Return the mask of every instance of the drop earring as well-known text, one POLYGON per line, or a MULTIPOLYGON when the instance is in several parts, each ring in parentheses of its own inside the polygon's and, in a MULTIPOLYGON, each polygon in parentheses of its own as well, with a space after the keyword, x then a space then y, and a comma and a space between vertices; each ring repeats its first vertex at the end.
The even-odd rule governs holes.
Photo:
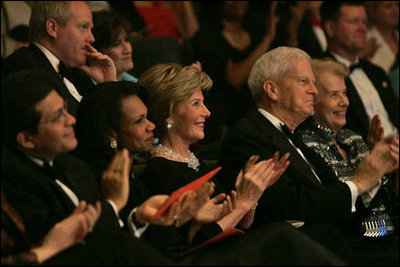
POLYGON ((117 148, 117 144, 116 140, 112 140, 114 141, 111 141, 110 146, 111 148, 116 149, 117 148))
POLYGON ((173 125, 173 122, 172 121, 168 121, 166 125, 167 129, 171 129, 173 125))

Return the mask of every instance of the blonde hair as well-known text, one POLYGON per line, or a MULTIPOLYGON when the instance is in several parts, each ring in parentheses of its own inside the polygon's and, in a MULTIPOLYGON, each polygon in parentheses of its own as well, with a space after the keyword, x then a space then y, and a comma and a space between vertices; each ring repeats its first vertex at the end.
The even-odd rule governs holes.
POLYGON ((212 87, 212 80, 207 74, 191 66, 184 66, 174 63, 170 63, 166 64, 156 64, 145 71, 140 78, 138 83, 147 89, 148 94, 147 98, 148 116, 150 120, 154 122, 156 126, 155 131, 156 136, 162 138, 166 129, 166 120, 172 113, 177 106, 184 101, 190 98, 193 94, 199 90, 207 90, 212 87))
POLYGON ((327 72, 346 78, 350 73, 349 68, 344 65, 344 64, 338 62, 332 61, 334 60, 330 58, 327 58, 323 59, 312 59, 311 62, 311 66, 316 80, 316 84, 317 90, 320 86, 320 82, 324 73, 327 72))

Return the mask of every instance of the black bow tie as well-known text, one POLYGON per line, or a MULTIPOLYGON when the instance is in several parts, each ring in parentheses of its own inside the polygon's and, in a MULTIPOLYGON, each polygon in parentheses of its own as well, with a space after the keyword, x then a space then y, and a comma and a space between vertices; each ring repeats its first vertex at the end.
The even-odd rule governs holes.
POLYGON ((64 61, 60 61, 59 64, 59 74, 61 77, 62 78, 66 77, 67 72, 68 68, 63 62, 64 61))
POLYGON ((48 175, 48 177, 55 180, 56 178, 57 180, 57 174, 53 166, 52 166, 46 161, 44 161, 43 168, 44 172, 48 175))
POLYGON ((281 123, 281 127, 283 131, 283 132, 293 143, 296 147, 302 150, 302 149, 304 145, 302 141, 300 136, 291 131, 286 125, 282 124, 281 123))
POLYGON ((352 71, 358 68, 362 68, 362 66, 359 60, 357 63, 351 64, 349 68, 351 73, 352 72, 354 72, 352 71))

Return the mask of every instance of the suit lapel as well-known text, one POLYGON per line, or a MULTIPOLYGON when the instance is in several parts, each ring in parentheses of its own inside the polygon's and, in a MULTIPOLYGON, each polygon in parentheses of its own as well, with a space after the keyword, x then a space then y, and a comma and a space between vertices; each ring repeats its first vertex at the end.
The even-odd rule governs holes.
POLYGON ((302 174, 298 177, 303 177, 309 182, 320 184, 312 171, 310 167, 307 163, 290 142, 284 133, 280 132, 270 121, 261 114, 258 110, 254 109, 249 113, 249 117, 254 120, 256 124, 260 129, 261 133, 266 141, 267 142, 275 145, 275 149, 279 151, 281 156, 290 151, 290 155, 289 159, 292 163, 288 166, 287 172, 298 172, 302 174))

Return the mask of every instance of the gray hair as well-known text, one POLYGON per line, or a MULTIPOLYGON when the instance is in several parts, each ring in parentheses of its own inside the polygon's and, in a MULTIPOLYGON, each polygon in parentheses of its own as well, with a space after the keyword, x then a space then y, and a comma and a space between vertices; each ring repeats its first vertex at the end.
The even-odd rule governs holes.
POLYGON ((256 103, 263 91, 263 85, 265 81, 270 80, 275 82, 279 84, 283 79, 292 69, 296 62, 301 59, 305 58, 309 61, 311 60, 310 56, 305 52, 299 48, 282 46, 271 50, 261 56, 256 62, 253 66, 248 79, 248 86, 252 95, 256 103))
POLYGON ((37 41, 46 34, 46 21, 50 18, 54 19, 59 24, 63 27, 65 26, 71 17, 71 6, 70 1, 33 1, 32 11, 29 23, 29 32, 31 41, 37 41))

